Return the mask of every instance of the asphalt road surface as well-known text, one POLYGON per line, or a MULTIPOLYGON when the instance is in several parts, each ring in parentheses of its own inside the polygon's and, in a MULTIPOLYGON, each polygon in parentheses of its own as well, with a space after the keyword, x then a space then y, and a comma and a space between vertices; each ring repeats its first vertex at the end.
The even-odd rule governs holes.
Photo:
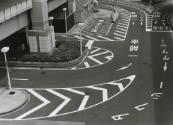
MULTIPOLYGON (((144 11, 137 7, 124 5, 117 5, 120 10, 120 19, 114 24, 107 18, 96 18, 90 21, 93 23, 88 23, 82 32, 83 32, 82 38, 95 40, 94 45, 90 53, 82 63, 76 66, 63 69, 51 68, 44 69, 36 68, 21 68, 13 67, 11 70, 11 74, 13 87, 26 90, 30 95, 30 99, 27 104, 20 109, 11 113, 1 116, 0 120, 19 122, 25 120, 67 121, 78 122, 83 122, 89 125, 169 125, 173 124, 172 95, 172 88, 173 88, 171 75, 173 71, 172 68, 172 59, 173 55, 171 30, 170 26, 162 22, 154 23, 159 18, 164 18, 161 16, 155 16, 144 11), (93 31, 93 33, 89 35, 88 31, 93 31), (163 24, 161 29, 159 25, 163 24), (169 32, 165 32, 165 30, 169 30, 169 32)), ((4 82, 3 78, 0 83, 4 82)), ((158 11, 159 14, 163 12, 158 11)))

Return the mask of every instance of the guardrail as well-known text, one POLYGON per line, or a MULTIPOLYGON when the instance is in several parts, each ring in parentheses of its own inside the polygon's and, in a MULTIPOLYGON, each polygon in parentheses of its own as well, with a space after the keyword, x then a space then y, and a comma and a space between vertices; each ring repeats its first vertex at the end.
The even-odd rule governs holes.
POLYGON ((5 8, 0 10, 0 23, 1 23, 19 14, 23 12, 27 11, 27 10, 32 8, 32 0, 24 0, 20 1, 16 1, 12 3, 10 3, 10 5, 6 7, 5 8))

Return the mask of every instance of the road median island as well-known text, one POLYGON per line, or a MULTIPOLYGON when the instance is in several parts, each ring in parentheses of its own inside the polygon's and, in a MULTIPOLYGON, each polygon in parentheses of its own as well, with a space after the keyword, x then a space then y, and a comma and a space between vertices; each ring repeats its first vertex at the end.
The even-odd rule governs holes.
MULTIPOLYGON (((61 49, 57 49, 57 48, 50 53, 38 53, 30 54, 26 55, 18 60, 12 61, 14 60, 9 60, 9 66, 14 67, 32 67, 49 68, 62 68, 74 66, 78 64, 85 58, 89 51, 90 50, 86 47, 83 47, 83 51, 81 56, 80 52, 80 48, 79 46, 71 45, 63 45, 59 48, 61 49)), ((69 40, 68 42, 65 44, 68 44, 69 40)))
POLYGON ((18 109, 25 105, 29 98, 29 94, 25 91, 24 90, 20 90, 14 89, 10 91, 9 89, 5 88, 0 88, 0 108, 1 106, 0 111, 0 115, 2 115, 8 113, 9 113, 18 109))

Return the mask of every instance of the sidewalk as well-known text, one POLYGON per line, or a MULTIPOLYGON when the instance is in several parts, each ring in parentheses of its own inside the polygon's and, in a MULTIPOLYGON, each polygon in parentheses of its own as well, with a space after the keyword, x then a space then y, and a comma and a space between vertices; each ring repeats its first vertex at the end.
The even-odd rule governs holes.
POLYGON ((23 90, 15 90, 15 89, 12 91, 8 90, 10 89, 4 88, 0 88, 0 115, 2 115, 13 111, 18 109, 24 105, 27 101, 28 100, 28 96, 27 92, 26 92, 23 90))

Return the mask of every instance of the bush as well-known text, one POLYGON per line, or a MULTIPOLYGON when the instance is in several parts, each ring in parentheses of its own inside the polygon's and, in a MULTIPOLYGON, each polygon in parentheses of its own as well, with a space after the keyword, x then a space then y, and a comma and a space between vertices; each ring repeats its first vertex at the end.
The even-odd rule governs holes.
POLYGON ((57 48, 54 48, 52 52, 50 53, 30 53, 26 55, 25 54, 22 58, 18 59, 21 61, 30 62, 67 62, 75 59, 79 57, 80 55, 80 45, 78 41, 73 42, 67 41, 69 42, 65 41, 60 41, 57 46, 57 48))

